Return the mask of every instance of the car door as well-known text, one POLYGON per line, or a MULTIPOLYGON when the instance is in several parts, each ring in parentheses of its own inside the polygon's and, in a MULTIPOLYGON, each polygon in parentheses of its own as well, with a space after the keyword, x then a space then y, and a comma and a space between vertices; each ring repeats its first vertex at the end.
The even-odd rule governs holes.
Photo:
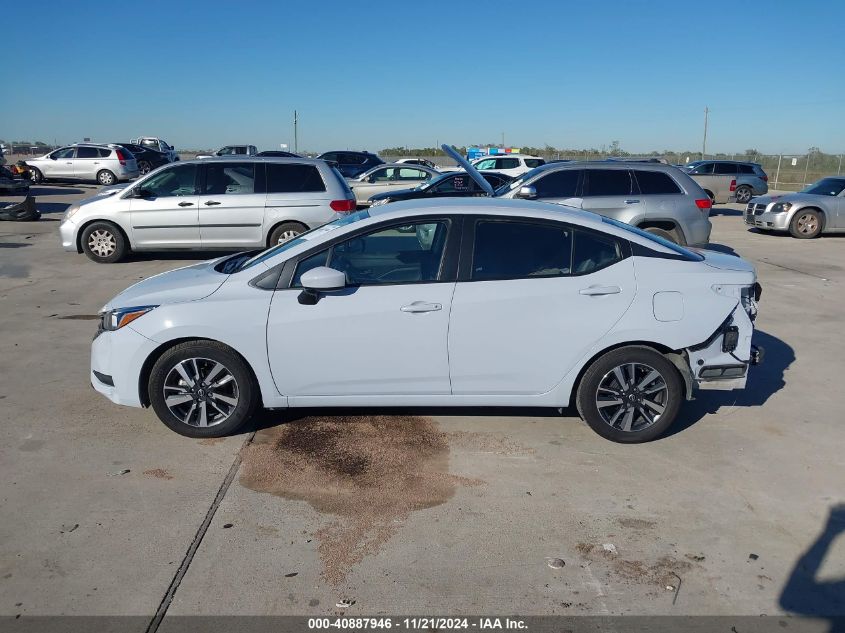
POLYGON ((76 148, 72 147, 66 147, 49 154, 49 160, 39 164, 39 168, 42 172, 45 178, 70 179, 74 178, 74 161, 76 153, 76 148))
POLYGON ((142 249, 167 248, 198 248, 201 244, 198 220, 198 181, 199 169, 196 163, 179 164, 177 163, 158 172, 131 189, 130 214, 134 247, 142 249))
POLYGON ((593 212, 629 223, 634 223, 641 218, 645 217, 647 210, 645 203, 638 194, 630 169, 606 168, 593 168, 585 170, 582 188, 582 208, 593 212))
POLYGON ((474 229, 465 241, 472 245, 471 259, 462 260, 460 274, 453 298, 448 340, 452 394, 457 395, 537 395, 550 391, 614 325, 632 302, 636 289, 632 258, 627 256, 626 244, 609 235, 552 221, 520 218, 482 217, 473 221, 474 229))
POLYGON ((426 218, 368 228, 327 248, 318 247, 299 258, 289 288, 274 292, 267 325, 267 347, 272 374, 280 393, 294 399, 314 397, 448 395, 450 391, 447 340, 451 299, 454 288, 455 265, 450 265, 459 237, 450 218, 426 218), (299 303, 301 274, 322 264, 345 272, 348 286, 341 291, 321 293, 315 305, 299 303))
POLYGON ((73 177, 77 180, 81 180, 92 181, 96 179, 96 175, 99 170, 100 158, 99 148, 86 146, 78 146, 75 157, 73 160, 73 177))
POLYGON ((203 247, 241 247, 264 245, 263 229, 266 195, 263 183, 264 164, 245 161, 219 162, 215 161, 203 165, 204 174, 201 178, 202 186, 199 197, 198 212, 200 237, 203 247), (257 170, 261 170, 261 179, 257 178, 257 170))
POLYGON ((368 199, 372 196, 389 190, 391 181, 393 178, 394 168, 377 168, 361 180, 356 180, 349 183, 350 187, 354 193, 359 204, 364 204, 368 203, 368 199))
POLYGON ((706 191, 713 195, 714 201, 717 201, 716 196, 718 189, 718 178, 714 174, 715 163, 711 162, 705 162, 697 165, 689 172, 690 176, 706 191))

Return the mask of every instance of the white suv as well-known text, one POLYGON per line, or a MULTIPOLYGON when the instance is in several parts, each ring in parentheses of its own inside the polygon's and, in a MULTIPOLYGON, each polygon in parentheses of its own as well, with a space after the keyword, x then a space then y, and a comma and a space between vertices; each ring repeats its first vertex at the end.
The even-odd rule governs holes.
MULTIPOLYGON (((491 155, 473 160, 471 164, 478 170, 494 171, 514 178, 521 175, 534 168, 545 164, 545 160, 540 157, 530 155, 514 154, 503 154, 499 155, 491 155)), ((440 171, 460 171, 461 167, 454 167, 440 168, 440 171)))
POLYGON ((111 144, 93 144, 87 143, 72 145, 60 148, 40 157, 26 160, 31 172, 32 181, 37 184, 47 180, 72 180, 95 181, 102 185, 113 185, 120 181, 127 181, 138 177, 140 173, 136 160, 131 152, 119 145, 111 144))

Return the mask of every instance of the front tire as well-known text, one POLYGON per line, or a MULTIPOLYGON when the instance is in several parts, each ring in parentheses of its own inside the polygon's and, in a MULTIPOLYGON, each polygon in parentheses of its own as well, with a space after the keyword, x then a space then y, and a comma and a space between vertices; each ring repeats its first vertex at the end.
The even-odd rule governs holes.
POLYGON ((621 443, 640 443, 650 441, 662 435, 673 423, 678 413, 683 395, 683 384, 677 368, 662 354, 648 347, 629 346, 613 350, 596 359, 585 373, 578 387, 576 402, 580 415, 594 431, 606 439, 621 443))
POLYGON ((804 210, 799 210, 793 217, 789 227, 790 234, 794 237, 800 239, 810 239, 818 237, 821 233, 822 229, 822 218, 820 213, 814 209, 808 209, 804 210))
POLYGON ((304 225, 296 222, 285 222, 274 228, 268 240, 268 246, 271 247, 285 242, 308 230, 304 225))
POLYGON ((105 186, 109 186, 115 184, 117 181, 116 177, 111 171, 107 170, 101 170, 97 175, 96 179, 99 184, 105 186))
POLYGON ((172 430, 181 435, 196 438, 220 437, 232 434, 242 427, 252 415, 258 403, 258 390, 247 364, 235 351, 220 342, 203 340, 181 343, 166 351, 156 362, 151 371, 148 387, 150 403, 161 421, 172 430))
POLYGON ((92 260, 98 263, 114 263, 120 261, 125 256, 129 249, 123 234, 115 225, 109 222, 94 222, 84 229, 81 238, 82 251, 92 260))
POLYGON ((744 185, 737 188, 735 192, 736 202, 740 204, 746 204, 752 199, 753 193, 750 187, 744 185))

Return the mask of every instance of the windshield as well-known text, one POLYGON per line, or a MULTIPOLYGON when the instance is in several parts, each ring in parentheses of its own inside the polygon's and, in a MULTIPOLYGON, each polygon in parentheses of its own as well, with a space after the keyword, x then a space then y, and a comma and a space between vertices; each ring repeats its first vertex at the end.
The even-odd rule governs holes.
POLYGON ((690 261, 703 261, 704 257, 694 252, 684 248, 675 243, 633 226, 604 216, 600 216, 602 221, 616 227, 638 235, 658 244, 682 256, 690 261))
POLYGON ((825 178, 809 186, 802 191, 802 193, 830 196, 834 197, 839 195, 845 188, 845 179, 835 178, 825 178))
POLYGON ((499 196, 503 195, 521 186, 525 182, 532 178, 543 170, 541 166, 524 173, 513 180, 503 185, 494 191, 494 195, 499 196))
POLYGON ((368 210, 363 210, 357 212, 345 215, 329 223, 305 232, 294 238, 287 241, 264 250, 243 262, 237 269, 238 271, 246 269, 271 258, 278 254, 304 243, 318 236, 341 227, 370 217, 368 210))

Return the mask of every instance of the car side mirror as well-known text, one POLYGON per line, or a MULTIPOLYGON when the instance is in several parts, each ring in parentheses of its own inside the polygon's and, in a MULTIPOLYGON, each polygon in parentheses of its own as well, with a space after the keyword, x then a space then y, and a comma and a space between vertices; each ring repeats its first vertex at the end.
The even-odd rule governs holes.
POLYGON ((57 156, 55 155, 51 155, 48 157, 52 160, 57 160, 57 156))
POLYGON ((537 199, 537 189, 533 186, 522 186, 519 190, 515 197, 523 199, 537 199))
POLYGON ((373 175, 372 175, 367 178, 367 182, 372 183, 373 183, 376 181, 376 177, 373 175))
POLYGON ((320 292, 344 289, 346 285, 346 278, 345 273, 325 266, 320 266, 306 272, 302 276, 300 281, 304 289, 298 298, 298 302, 303 305, 315 305, 319 300, 320 292))
POLYGON ((153 198, 154 196, 153 192, 147 189, 141 188, 135 191, 132 197, 138 198, 145 199, 153 198))

